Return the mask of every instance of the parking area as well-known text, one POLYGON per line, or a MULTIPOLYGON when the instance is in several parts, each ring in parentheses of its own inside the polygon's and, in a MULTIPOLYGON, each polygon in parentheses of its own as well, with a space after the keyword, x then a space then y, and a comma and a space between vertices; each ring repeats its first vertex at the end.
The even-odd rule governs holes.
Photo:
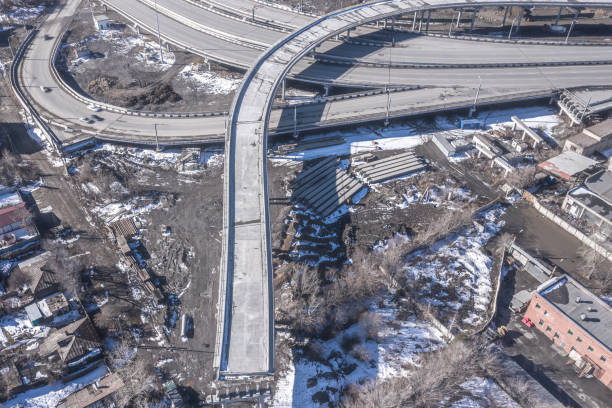
POLYGON ((608 407, 612 393, 608 388, 595 378, 579 378, 573 364, 567 364, 569 358, 563 349, 553 343, 535 328, 529 328, 522 324, 518 315, 514 315, 508 326, 509 332, 504 339, 504 352, 510 356, 565 405, 572 407, 595 408, 603 408, 608 407))

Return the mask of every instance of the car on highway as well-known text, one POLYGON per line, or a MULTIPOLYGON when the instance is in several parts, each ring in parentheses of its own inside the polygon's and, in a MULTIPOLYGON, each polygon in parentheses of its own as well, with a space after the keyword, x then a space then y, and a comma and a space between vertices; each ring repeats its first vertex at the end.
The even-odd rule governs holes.
POLYGON ((94 121, 89 117, 81 117, 79 120, 85 123, 90 124, 94 123, 94 121))
POLYGON ((88 109, 89 109, 95 112, 99 112, 101 109, 101 108, 93 104, 89 104, 88 106, 87 104, 88 109))
POLYGON ((94 114, 90 116, 92 117, 91 118, 95 120, 96 121, 101 121, 105 119, 95 114, 94 114))
POLYGON ((40 86, 41 91, 46 92, 44 93, 50 92, 50 88, 44 86, 40 86))

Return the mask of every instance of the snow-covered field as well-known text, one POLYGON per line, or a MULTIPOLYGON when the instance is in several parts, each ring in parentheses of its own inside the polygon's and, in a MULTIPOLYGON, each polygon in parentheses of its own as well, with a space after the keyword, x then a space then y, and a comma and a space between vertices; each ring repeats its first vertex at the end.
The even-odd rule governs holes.
POLYGON ((225 95, 229 94, 238 88, 242 80, 239 78, 229 78, 215 72, 209 71, 201 64, 193 64, 193 63, 186 66, 180 73, 183 78, 187 79, 194 84, 198 89, 210 94, 218 94, 225 95))
POLYGON ((452 404, 450 408, 480 408, 493 407, 516 408, 521 407, 512 398, 493 381, 489 378, 473 377, 461 384, 462 393, 468 394, 452 404))
POLYGON ((493 261, 484 251, 485 244, 503 227, 503 221, 498 220, 505 211, 501 208, 496 208, 487 212, 479 221, 484 224, 485 229, 482 233, 475 227, 468 228, 460 233, 452 235, 437 242, 429 248, 412 253, 405 268, 407 276, 418 284, 419 302, 425 303, 437 309, 447 323, 452 322, 459 329, 480 324, 483 320, 491 300, 492 283, 490 273, 493 261), (453 316, 461 310, 467 316, 460 321, 453 316))
MULTIPOLYGON (((345 138, 346 142, 342 144, 310 150, 296 151, 288 154, 275 156, 271 159, 283 161, 290 160, 310 160, 326 156, 335 155, 340 156, 376 150, 406 149, 415 147, 428 141, 437 132, 451 132, 455 138, 470 138, 480 130, 466 130, 458 129, 460 116, 450 118, 439 116, 431 123, 412 122, 408 123, 392 122, 389 126, 384 128, 369 126, 361 126, 354 129, 324 132, 304 140, 341 136, 345 138)), ((562 123, 550 106, 536 106, 535 107, 517 108, 496 110, 478 113, 474 118, 482 120, 486 129, 498 129, 504 126, 512 126, 511 116, 517 116, 532 128, 540 128, 548 136, 554 139, 553 128, 562 123)))
MULTIPOLYGON (((135 56, 140 63, 145 65, 149 68, 164 71, 170 68, 176 61, 176 57, 174 53, 166 48, 163 48, 160 55, 160 47, 158 42, 146 40, 145 38, 135 35, 122 35, 121 31, 112 29, 101 30, 90 36, 78 42, 63 45, 70 46, 77 50, 81 49, 89 43, 93 41, 104 41, 110 44, 112 50, 104 56, 106 57, 111 56, 110 54, 122 56, 123 55, 127 56, 134 48, 139 48, 138 52, 135 56), (161 61, 163 56, 163 64, 161 61)), ((77 66, 86 63, 95 59, 93 55, 88 53, 84 53, 71 60, 72 66, 77 66)))
POLYGON ((4 14, 0 13, 0 22, 4 25, 3 29, 8 29, 13 24, 23 24, 29 20, 35 18, 41 14, 44 10, 45 6, 37 6, 32 8, 24 7, 18 8, 14 8, 10 11, 4 14))
POLYGON ((0 331, 5 334, 0 334, 0 342, 3 347, 7 346, 9 342, 9 337, 15 342, 26 339, 38 338, 42 338, 46 336, 49 330, 49 328, 45 326, 33 326, 29 320, 25 312, 19 311, 11 314, 0 316, 0 331))
POLYGON ((328 397, 330 401, 338 401, 340 388, 366 380, 387 378, 407 373, 417 362, 419 353, 433 350, 444 345, 441 334, 426 323, 417 320, 414 316, 399 320, 397 307, 388 301, 381 307, 373 306, 370 312, 378 315, 382 320, 378 333, 379 341, 369 340, 366 335, 366 328, 360 323, 355 324, 330 340, 320 341, 318 347, 320 360, 316 361, 307 358, 299 351, 295 350, 288 368, 278 383, 273 397, 272 406, 277 408, 296 407, 328 407, 327 402, 315 403, 313 396, 320 401, 328 397), (357 339, 351 350, 343 350, 347 338, 357 339))

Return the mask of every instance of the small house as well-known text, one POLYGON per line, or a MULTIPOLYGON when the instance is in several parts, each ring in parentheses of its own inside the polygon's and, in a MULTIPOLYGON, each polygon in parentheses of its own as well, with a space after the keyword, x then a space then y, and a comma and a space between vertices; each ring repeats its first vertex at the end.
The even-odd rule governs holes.
POLYGON ((37 303, 33 303, 25 307, 25 310, 29 320, 33 326, 37 326, 43 323, 44 317, 40 310, 39 309, 37 303))
POLYGON ((59 282, 55 273, 45 268, 46 263, 50 260, 50 253, 46 252, 42 254, 19 263, 12 272, 7 281, 7 292, 10 294, 19 295, 30 294, 39 299, 58 291, 59 287, 59 282))
POLYGON ((94 24, 97 30, 106 30, 110 29, 110 24, 111 24, 110 20, 107 15, 102 14, 100 15, 94 15, 93 18, 94 24))

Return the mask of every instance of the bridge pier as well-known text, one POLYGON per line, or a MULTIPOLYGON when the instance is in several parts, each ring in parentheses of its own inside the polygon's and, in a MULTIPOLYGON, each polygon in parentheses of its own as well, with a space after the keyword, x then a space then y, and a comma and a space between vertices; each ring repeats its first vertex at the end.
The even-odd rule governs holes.
MULTIPOLYGON (((460 27, 461 17, 462 19, 462 13, 463 9, 461 7, 458 12, 458 15, 456 24, 456 28, 460 27)), ((451 24, 452 26, 452 21, 451 24)))
POLYGON ((331 87, 331 85, 327 84, 325 85, 324 86, 324 95, 325 97, 329 96, 329 92, 331 87))
POLYGON ((505 7, 505 10, 503 19, 501 25, 502 29, 505 25, 507 17, 510 7, 505 7))
POLYGON ((413 19, 412 27, 412 31, 415 31, 416 22, 417 18, 417 12, 414 12, 413 19))
POLYGON ((479 10, 478 8, 474 8, 473 10, 473 14, 471 22, 470 31, 471 32, 473 31, 475 24, 477 16, 479 10))
POLYGON ((281 99, 284 103, 286 99, 286 79, 283 79, 282 83, 281 94, 281 99))
POLYGON ((426 27, 426 33, 428 33, 430 22, 431 15, 432 11, 430 10, 428 10, 428 13, 426 27))
POLYGON ((422 25, 425 11, 421 11, 421 13, 419 23, 419 27, 418 32, 421 32, 422 30, 422 25))
POLYGON ((561 15, 563 8, 564 7, 559 7, 558 13, 555 20, 554 25, 558 25, 561 15))
POLYGON ((524 8, 521 8, 521 10, 518 21, 516 26, 515 33, 518 33, 519 30, 521 25, 522 20, 524 16, 525 10, 524 8))

